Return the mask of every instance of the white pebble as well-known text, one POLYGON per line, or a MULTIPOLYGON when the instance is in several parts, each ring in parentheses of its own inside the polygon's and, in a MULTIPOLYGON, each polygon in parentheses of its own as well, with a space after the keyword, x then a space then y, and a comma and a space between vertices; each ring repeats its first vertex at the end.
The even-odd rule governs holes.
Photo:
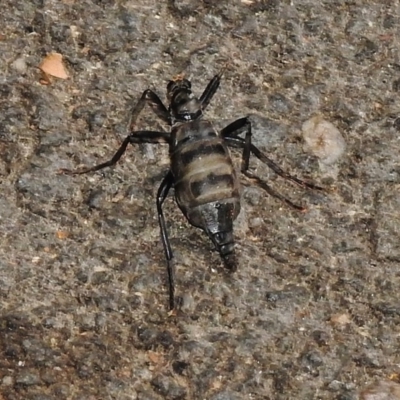
POLYGON ((345 140, 339 130, 331 123, 325 120, 320 116, 314 116, 303 123, 302 128, 303 138, 305 142, 304 146, 304 150, 310 152, 319 158, 321 163, 327 165, 335 163, 343 154, 346 148, 345 140))
POLYGON ((12 68, 19 73, 22 74, 26 73, 27 69, 27 65, 24 57, 20 57, 20 58, 15 59, 11 65, 12 68))

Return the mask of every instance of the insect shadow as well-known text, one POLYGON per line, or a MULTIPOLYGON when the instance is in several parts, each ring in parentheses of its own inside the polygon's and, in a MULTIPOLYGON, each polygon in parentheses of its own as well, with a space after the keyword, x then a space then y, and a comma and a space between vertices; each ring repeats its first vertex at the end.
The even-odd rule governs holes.
POLYGON ((219 87, 224 69, 212 78, 199 98, 192 93, 191 82, 181 75, 170 81, 167 86, 168 109, 163 103, 157 94, 149 89, 145 90, 131 113, 129 124, 129 134, 111 159, 95 166, 75 170, 63 169, 59 172, 72 175, 96 171, 116 164, 127 149, 128 144, 147 143, 165 143, 169 144, 170 167, 163 179, 157 193, 156 203, 161 236, 167 262, 169 294, 169 305, 171 310, 175 308, 175 295, 174 274, 172 262, 173 256, 163 212, 163 204, 171 188, 174 187, 176 202, 188 221, 194 226, 202 229, 210 238, 228 270, 235 271, 237 266, 234 248, 233 223, 240 211, 240 188, 239 179, 231 158, 228 146, 243 149, 242 156, 241 171, 245 176, 272 196, 282 201, 293 208, 301 211, 305 208, 295 204, 277 192, 249 170, 249 162, 251 153, 280 176, 294 183, 306 188, 321 190, 321 187, 299 179, 284 171, 256 147, 252 143, 252 129, 249 117, 244 117, 236 120, 218 132, 209 121, 202 119, 203 113, 219 87), (170 126, 170 132, 145 130, 135 130, 136 120, 146 104, 150 106, 154 113, 164 122, 170 126))

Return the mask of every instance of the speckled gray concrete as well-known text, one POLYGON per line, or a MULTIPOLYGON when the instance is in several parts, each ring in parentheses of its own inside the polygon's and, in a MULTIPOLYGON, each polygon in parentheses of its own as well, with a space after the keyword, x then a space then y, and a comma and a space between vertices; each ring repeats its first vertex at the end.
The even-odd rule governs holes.
MULTIPOLYGON (((359 390, 378 379, 399 377, 400 268, 399 215, 399 120, 400 62, 399 1, 194 1, 3 0, 0 18, 0 156, 1 191, 0 204, 0 308, 0 390, 2 399, 155 399, 356 399, 359 390), (228 67, 220 89, 206 114, 219 127, 240 116, 253 115, 255 143, 288 171, 327 187, 325 194, 293 187, 253 159, 250 167, 283 194, 308 207, 308 213, 297 213, 253 186, 243 189, 243 211, 236 225, 240 270, 233 276, 226 274, 206 235, 187 224, 171 197, 165 207, 176 260, 177 290, 185 302, 178 316, 168 316, 165 263, 155 211, 155 192, 169 164, 166 146, 132 146, 120 164, 103 172, 76 177, 57 175, 57 169, 93 164, 108 159, 126 133, 129 110, 148 86, 164 97, 167 80, 184 71, 198 94, 228 60, 228 67), (317 159, 302 150, 301 125, 316 113, 338 126, 347 143, 347 152, 331 170, 321 170, 317 159), (71 79, 40 86, 37 65, 50 50, 63 53, 71 79)), ((151 112, 144 112, 140 127, 164 128, 151 112)))

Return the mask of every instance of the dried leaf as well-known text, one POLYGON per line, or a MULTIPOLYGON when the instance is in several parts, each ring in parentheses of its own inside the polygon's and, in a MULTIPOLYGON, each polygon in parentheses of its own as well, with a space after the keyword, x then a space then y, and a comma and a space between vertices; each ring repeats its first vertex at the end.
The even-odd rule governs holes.
POLYGON ((68 75, 64 66, 62 62, 62 55, 59 53, 49 53, 43 60, 39 67, 44 74, 49 75, 62 79, 67 79, 68 75))
POLYGON ((60 230, 56 232, 56 235, 58 239, 64 239, 68 238, 70 234, 69 233, 68 231, 67 231, 60 230))

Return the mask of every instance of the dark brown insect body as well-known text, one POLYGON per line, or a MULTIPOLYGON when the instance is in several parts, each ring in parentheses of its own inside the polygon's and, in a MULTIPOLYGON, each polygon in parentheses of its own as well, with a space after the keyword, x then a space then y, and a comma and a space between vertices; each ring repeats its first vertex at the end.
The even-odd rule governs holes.
POLYGON ((208 105, 220 84, 222 72, 210 81, 200 98, 196 98, 191 91, 191 83, 181 77, 168 83, 167 90, 168 110, 157 95, 152 90, 146 90, 132 112, 129 134, 111 160, 90 168, 75 171, 67 170, 61 171, 70 174, 80 174, 98 170, 115 164, 121 158, 129 143, 156 143, 165 142, 169 144, 171 165, 159 188, 157 195, 157 208, 162 240, 167 261, 169 283, 170 309, 174 309, 174 283, 172 263, 173 255, 169 240, 162 207, 171 187, 174 187, 177 204, 191 224, 204 230, 211 239, 215 247, 220 254, 226 267, 233 271, 237 268, 234 252, 233 223, 240 211, 240 203, 239 180, 230 156, 228 146, 243 149, 241 172, 270 194, 280 199, 296 209, 302 209, 275 191, 264 181, 253 175, 249 170, 249 159, 251 153, 281 176, 304 187, 319 189, 319 187, 301 180, 286 173, 251 143, 251 123, 247 117, 236 120, 217 133, 210 122, 201 119, 203 112, 208 105), (134 126, 137 118, 146 103, 160 118, 171 126, 171 132, 149 131, 135 131, 134 126), (238 137, 244 133, 245 138, 238 137))

